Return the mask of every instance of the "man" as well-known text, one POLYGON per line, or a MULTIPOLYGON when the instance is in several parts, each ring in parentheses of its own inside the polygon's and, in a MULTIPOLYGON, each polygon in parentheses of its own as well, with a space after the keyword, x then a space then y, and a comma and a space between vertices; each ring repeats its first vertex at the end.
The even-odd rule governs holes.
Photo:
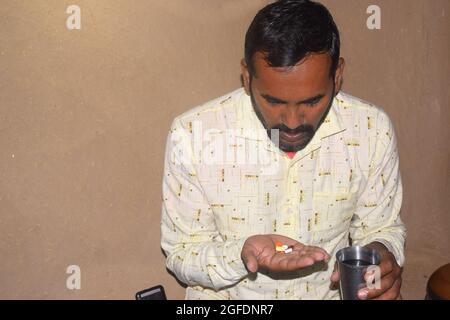
POLYGON ((375 248, 381 255, 381 286, 377 289, 362 288, 359 293, 359 299, 396 299, 400 297, 401 273, 404 257, 405 228, 399 216, 402 198, 402 190, 394 130, 388 116, 380 109, 349 95, 340 92, 344 68, 344 59, 340 58, 339 32, 328 10, 316 2, 290 0, 271 3, 257 14, 246 35, 245 56, 241 63, 244 88, 189 111, 174 120, 167 145, 163 186, 162 233, 162 247, 167 255, 167 266, 187 287, 186 299, 339 299, 339 292, 333 288, 340 276, 334 269, 336 251, 351 244, 375 248), (281 245, 289 246, 289 251, 278 250, 281 245))

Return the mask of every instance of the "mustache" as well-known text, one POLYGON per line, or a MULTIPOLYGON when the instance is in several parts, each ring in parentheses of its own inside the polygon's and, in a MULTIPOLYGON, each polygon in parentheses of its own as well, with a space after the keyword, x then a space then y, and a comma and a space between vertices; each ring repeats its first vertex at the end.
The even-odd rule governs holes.
POLYGON ((272 127, 271 130, 279 130, 280 134, 282 132, 289 134, 301 134, 299 133, 310 134, 310 135, 314 134, 314 127, 308 124, 303 124, 294 129, 290 128, 283 124, 279 124, 272 127))

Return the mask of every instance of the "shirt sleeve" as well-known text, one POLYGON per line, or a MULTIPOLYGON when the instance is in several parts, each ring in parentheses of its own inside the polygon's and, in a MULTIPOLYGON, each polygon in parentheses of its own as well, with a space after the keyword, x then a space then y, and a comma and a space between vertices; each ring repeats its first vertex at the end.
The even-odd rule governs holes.
POLYGON ((167 141, 163 182, 163 199, 161 225, 161 245, 167 257, 166 262, 167 268, 172 271, 179 280, 190 286, 199 286, 216 290, 235 284, 249 274, 241 258, 241 250, 246 239, 240 239, 231 241, 223 239, 216 228, 214 215, 200 183, 199 183, 194 165, 195 161, 189 132, 183 128, 180 121, 176 119, 173 124, 167 141))
POLYGON ((394 255, 399 265, 403 267, 405 259, 404 252, 404 247, 406 235, 406 229, 400 217, 400 212, 402 201, 402 186, 401 177, 399 169, 399 159, 397 149, 396 138, 393 126, 387 115, 382 111, 378 117, 377 130, 377 136, 374 143, 370 145, 374 150, 368 172, 367 182, 358 199, 357 209, 351 224, 350 231, 350 236, 354 245, 366 245, 372 242, 379 242, 385 245, 394 255))

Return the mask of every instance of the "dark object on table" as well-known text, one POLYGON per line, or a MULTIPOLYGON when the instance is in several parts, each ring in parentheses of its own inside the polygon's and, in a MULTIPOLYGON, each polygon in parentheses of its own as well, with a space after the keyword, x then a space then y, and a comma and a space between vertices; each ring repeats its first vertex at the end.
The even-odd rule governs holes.
POLYGON ((426 300, 450 300, 450 264, 446 264, 435 271, 431 276, 428 281, 427 286, 427 293, 426 300))
POLYGON ((154 287, 140 291, 136 294, 136 300, 167 300, 164 288, 160 285, 154 287))

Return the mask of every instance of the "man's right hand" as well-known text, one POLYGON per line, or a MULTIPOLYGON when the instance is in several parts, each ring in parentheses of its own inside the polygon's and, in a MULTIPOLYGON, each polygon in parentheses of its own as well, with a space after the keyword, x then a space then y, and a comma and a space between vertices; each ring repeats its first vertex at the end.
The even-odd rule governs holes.
POLYGON ((328 262, 330 258, 329 254, 321 248, 313 246, 308 246, 290 238, 279 235, 257 235, 249 237, 245 242, 241 254, 241 256, 249 272, 254 273, 261 269, 271 272, 286 272, 293 271, 310 266, 320 261, 328 262), (276 252, 276 242, 292 246, 293 251, 287 254, 283 252, 276 252))

